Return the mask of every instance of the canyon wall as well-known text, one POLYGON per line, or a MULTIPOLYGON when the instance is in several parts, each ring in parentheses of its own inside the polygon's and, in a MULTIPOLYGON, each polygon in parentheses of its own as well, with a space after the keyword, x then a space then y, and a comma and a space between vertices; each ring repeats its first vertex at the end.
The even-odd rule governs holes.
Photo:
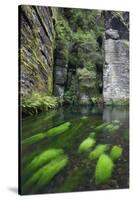
POLYGON ((20 42, 19 52, 20 60, 20 91, 23 96, 29 95, 33 92, 46 93, 51 95, 53 91, 53 56, 55 37, 55 28, 54 26, 56 18, 56 10, 55 8, 39 6, 31 6, 23 5, 19 7, 19 26, 20 36, 19 34, 20 42))
POLYGON ((103 92, 104 102, 107 104, 128 104, 129 94, 129 14, 128 12, 106 11, 105 14, 105 30, 106 28, 105 35, 104 47, 105 55, 105 63, 103 71, 103 92))

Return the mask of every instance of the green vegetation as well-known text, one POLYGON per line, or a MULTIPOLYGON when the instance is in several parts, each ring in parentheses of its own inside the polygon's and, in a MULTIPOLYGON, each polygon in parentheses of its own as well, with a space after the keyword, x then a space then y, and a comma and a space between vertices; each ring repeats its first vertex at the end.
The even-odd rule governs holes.
POLYGON ((43 133, 40 133, 36 134, 23 140, 22 143, 24 145, 28 145, 33 144, 39 141, 44 139, 46 136, 47 135, 43 133))
MULTIPOLYGON (((61 67, 67 66, 75 71, 75 76, 73 73, 72 75, 68 74, 67 80, 67 84, 65 87, 65 93, 63 99, 63 104, 68 104, 72 105, 83 104, 78 93, 88 93, 88 97, 92 99, 86 103, 88 104, 93 103, 93 104, 102 103, 103 101, 100 94, 99 89, 99 84, 102 84, 102 80, 97 81, 97 72, 96 65, 103 66, 103 53, 101 49, 103 35, 104 29, 104 24, 103 17, 101 11, 93 10, 89 11, 91 10, 73 9, 71 8, 66 10, 64 9, 60 10, 56 23, 56 51, 55 49, 57 59, 61 59, 61 67), (99 44, 99 37, 101 42, 99 44), (93 87, 93 92, 91 91, 93 87)), ((102 73, 102 66, 100 70, 98 73, 102 73)))
POLYGON ((97 132, 106 131, 111 133, 114 132, 120 128, 120 122, 116 120, 115 120, 111 122, 105 122, 95 128, 96 133, 97 132))
POLYGON ((106 144, 100 144, 96 146, 94 150, 90 152, 89 157, 91 160, 99 158, 99 156, 103 154, 103 153, 109 149, 109 146, 106 144))
POLYGON ((102 131, 104 128, 105 127, 110 123, 107 122, 105 122, 95 128, 95 131, 98 132, 102 131))
POLYGON ((119 159, 122 155, 123 150, 122 147, 116 145, 114 146, 113 146, 110 153, 110 157, 111 157, 113 161, 114 159, 114 161, 119 159))
POLYGON ((64 151, 61 149, 49 149, 47 150, 46 150, 42 152, 38 155, 34 156, 34 158, 30 161, 32 162, 28 163, 25 169, 25 173, 28 174, 26 173, 31 173, 38 169, 40 167, 54 159, 60 155, 64 154, 64 151))
POLYGON ((22 113, 28 115, 26 114, 31 115, 38 114, 40 112, 44 112, 50 110, 48 109, 53 109, 57 107, 58 105, 58 101, 56 97, 52 96, 48 96, 36 93, 34 93, 30 96, 28 96, 22 97, 21 102, 22 113))
POLYGON ((87 138, 80 144, 79 149, 80 154, 82 152, 86 152, 90 151, 90 149, 94 146, 96 142, 95 139, 94 139, 90 137, 87 138))
POLYGON ((47 137, 50 137, 58 135, 63 133, 70 128, 71 123, 69 122, 65 122, 67 123, 64 123, 56 127, 52 128, 47 131, 43 133, 39 133, 32 136, 23 140, 22 143, 22 144, 27 145, 33 144, 47 137))
POLYGON ((64 123, 56 127, 52 128, 51 129, 47 131, 46 135, 49 137, 55 136, 60 134, 63 133, 70 128, 71 123, 69 122, 65 122, 67 123, 64 123))
POLYGON ((111 178, 113 170, 114 165, 111 159, 108 155, 104 154, 102 154, 99 158, 97 163, 96 165, 95 176, 96 184, 100 184, 105 183, 111 178))
POLYGON ((95 132, 91 132, 89 135, 89 137, 94 138, 96 137, 96 133, 95 132))
POLYGON ((36 192, 50 182, 58 172, 60 172, 66 165, 68 161, 68 160, 67 156, 63 155, 64 156, 59 156, 59 157, 53 160, 43 167, 41 168, 35 173, 33 175, 25 184, 24 187, 24 191, 26 191, 32 187, 34 184, 34 192, 36 192))
POLYGON ((67 192, 74 191, 81 183, 82 182, 84 181, 86 169, 83 167, 78 167, 80 168, 75 168, 72 170, 67 178, 64 183, 59 190, 59 192, 67 192))

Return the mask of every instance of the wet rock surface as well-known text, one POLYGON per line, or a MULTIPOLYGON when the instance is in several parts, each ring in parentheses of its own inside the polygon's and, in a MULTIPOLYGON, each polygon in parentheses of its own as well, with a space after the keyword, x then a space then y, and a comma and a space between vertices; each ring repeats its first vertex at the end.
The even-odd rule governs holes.
POLYGON ((107 11, 105 15, 105 26, 106 30, 105 37, 104 45, 105 57, 105 63, 103 71, 103 90, 104 102, 107 104, 113 104, 111 103, 118 104, 126 103, 128 102, 129 94, 129 44, 128 37, 129 39, 128 22, 128 17, 129 19, 128 13, 124 13, 124 11, 120 18, 116 12, 107 11))
POLYGON ((21 94, 25 96, 30 94, 33 92, 47 92, 52 93, 53 77, 53 52, 54 48, 53 48, 55 36, 55 29, 54 25, 55 17, 55 11, 54 9, 49 7, 35 6, 24 6, 24 5, 19 7, 20 33, 20 55, 21 75, 20 80, 21 94))

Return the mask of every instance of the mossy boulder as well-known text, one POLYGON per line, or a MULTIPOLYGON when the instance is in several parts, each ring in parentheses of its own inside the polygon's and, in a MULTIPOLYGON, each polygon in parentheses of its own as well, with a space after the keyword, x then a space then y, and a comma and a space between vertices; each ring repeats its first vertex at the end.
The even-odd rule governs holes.
POLYGON ((79 149, 78 148, 79 153, 83 152, 87 152, 91 150, 90 149, 94 146, 96 142, 94 138, 89 137, 87 138, 80 144, 79 149))
POLYGON ((110 153, 110 157, 111 157, 113 161, 114 159, 114 161, 119 159, 122 155, 123 150, 122 147, 116 145, 114 146, 113 146, 110 153))
POLYGON ((114 165, 112 160, 108 155, 104 154, 102 154, 99 158, 97 164, 96 163, 95 178, 96 184, 100 184, 105 183, 111 178, 113 170, 114 165))
POLYGON ((103 153, 109 149, 109 145, 105 144, 99 144, 99 146, 98 144, 94 150, 90 152, 89 157, 91 160, 99 158, 99 156, 103 154, 103 153))

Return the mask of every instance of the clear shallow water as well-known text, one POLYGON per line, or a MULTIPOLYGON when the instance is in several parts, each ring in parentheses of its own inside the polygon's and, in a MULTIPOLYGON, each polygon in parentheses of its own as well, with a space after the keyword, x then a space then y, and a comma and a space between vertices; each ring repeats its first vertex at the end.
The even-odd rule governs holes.
POLYGON ((113 107, 115 108, 107 107, 103 108, 93 107, 76 107, 74 108, 65 108, 51 111, 46 114, 41 114, 37 116, 25 118, 22 122, 22 140, 29 138, 34 135, 39 133, 43 133, 52 128, 57 126, 65 122, 70 122, 71 124, 70 128, 63 133, 52 137, 42 139, 39 141, 32 144, 26 145, 22 145, 22 190, 24 194, 45 193, 67 192, 78 191, 84 191, 106 189, 111 189, 128 188, 129 176, 128 174, 129 170, 129 121, 128 107, 113 107), (95 176, 96 160, 90 161, 87 156, 83 154, 79 154, 78 149, 81 142, 88 137, 90 132, 94 131, 95 128, 100 125, 104 122, 111 122, 114 120, 119 120, 121 125, 119 129, 111 133, 107 131, 101 131, 96 134, 96 144, 109 144, 110 146, 117 145, 121 146, 123 148, 123 152, 122 156, 119 160, 115 162, 115 166, 113 171, 112 178, 103 184, 97 185, 95 182, 95 176), (28 180, 34 175, 39 168, 33 172, 25 173, 25 169, 28 164, 38 155, 42 152, 49 149, 63 149, 64 153, 68 156, 68 161, 67 165, 54 176, 48 183, 41 187, 36 189, 36 182, 34 181, 30 187, 26 188, 25 185, 28 180), (81 120, 86 116, 85 120, 81 120))

